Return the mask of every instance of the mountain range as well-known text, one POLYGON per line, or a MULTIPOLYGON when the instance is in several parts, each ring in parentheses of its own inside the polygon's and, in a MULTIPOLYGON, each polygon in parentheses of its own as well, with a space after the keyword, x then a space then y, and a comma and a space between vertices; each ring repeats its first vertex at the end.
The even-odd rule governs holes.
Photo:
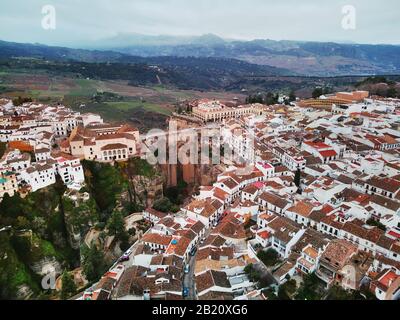
POLYGON ((190 67, 192 71, 207 69, 209 73, 214 71, 226 77, 233 71, 237 77, 241 75, 252 76, 304 76, 321 77, 344 76, 391 75, 400 74, 400 45, 377 45, 344 43, 261 40, 244 41, 228 39, 224 39, 212 34, 208 34, 200 36, 151 36, 136 34, 121 34, 111 38, 89 42, 76 48, 58 47, 39 44, 25 44, 0 41, 0 58, 25 57, 46 59, 56 61, 74 61, 90 63, 128 63, 154 65, 171 69, 179 68, 183 72, 185 67, 190 67))
POLYGON ((290 41, 258 40, 244 41, 224 39, 212 34, 208 34, 200 36, 151 36, 136 34, 120 34, 114 37, 87 44, 87 48, 112 51, 135 56, 147 57, 162 56, 228 58, 235 59, 258 65, 269 66, 289 70, 295 74, 306 76, 332 76, 355 75, 393 74, 400 74, 400 45, 379 45, 344 43, 322 42, 290 41))

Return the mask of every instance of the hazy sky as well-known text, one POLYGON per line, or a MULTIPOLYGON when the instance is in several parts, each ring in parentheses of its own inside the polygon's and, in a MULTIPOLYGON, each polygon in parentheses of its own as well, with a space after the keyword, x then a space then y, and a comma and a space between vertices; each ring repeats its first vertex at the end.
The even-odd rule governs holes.
POLYGON ((74 45, 81 44, 87 41, 111 37, 119 33, 139 33, 153 35, 165 34, 176 35, 198 35, 208 33, 213 33, 226 38, 247 39, 258 38, 280 40, 349 41, 361 43, 385 43, 400 44, 400 0, 394 0, 261 0, 85 0, 0 0, 0 39, 19 42, 38 42, 47 44, 74 45), (41 25, 43 16, 41 12, 44 5, 53 5, 56 10, 56 30, 44 30, 41 25), (356 9, 356 30, 344 30, 341 23, 343 18, 342 9, 343 5, 353 5, 356 9))

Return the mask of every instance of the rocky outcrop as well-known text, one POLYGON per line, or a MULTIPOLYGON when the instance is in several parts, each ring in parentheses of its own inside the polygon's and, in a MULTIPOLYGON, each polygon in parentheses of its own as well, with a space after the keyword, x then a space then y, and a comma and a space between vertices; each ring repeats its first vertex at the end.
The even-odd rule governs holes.
POLYGON ((62 271, 62 267, 61 264, 57 261, 55 257, 46 257, 30 265, 31 270, 37 274, 37 275, 42 276, 48 275, 49 273, 53 272, 58 275, 59 273, 60 275, 62 271))
POLYGON ((26 285, 21 285, 17 287, 16 298, 19 300, 29 300, 34 294, 34 293, 30 287, 26 285))
POLYGON ((160 176, 150 177, 140 176, 136 176, 131 179, 131 184, 133 188, 134 195, 136 202, 144 207, 152 206, 155 201, 163 197, 163 189, 164 179, 160 176))

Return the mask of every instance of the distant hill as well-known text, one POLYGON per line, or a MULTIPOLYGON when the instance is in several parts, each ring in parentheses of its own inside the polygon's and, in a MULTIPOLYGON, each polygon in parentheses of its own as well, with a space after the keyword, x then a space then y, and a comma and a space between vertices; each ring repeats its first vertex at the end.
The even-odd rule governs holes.
POLYGON ((0 39, 0 58, 6 59, 14 57, 20 57, 37 58, 62 61, 67 60, 72 60, 88 62, 93 62, 97 61, 101 62, 110 61, 115 61, 128 55, 122 53, 107 51, 74 49, 63 47, 48 46, 40 44, 26 44, 2 41, 0 39))
MULTIPOLYGON (((351 84, 361 81, 369 75, 380 74, 394 80, 393 75, 400 74, 398 46, 378 46, 325 43, 304 43, 289 41, 258 40, 247 42, 225 40, 212 35, 207 35, 200 37, 183 37, 176 39, 169 37, 152 38, 143 42, 152 44, 147 46, 126 48, 119 51, 102 49, 92 50, 49 46, 38 44, 24 44, 0 41, 0 67, 3 71, 22 70, 43 70, 54 75, 70 73, 75 77, 110 80, 126 80, 132 85, 136 86, 160 84, 180 89, 244 91, 258 92, 273 90, 305 90, 317 86, 332 86, 342 89, 351 84), (162 46, 157 51, 153 45, 158 41, 175 44, 162 46), (274 65, 287 65, 288 68, 276 67, 274 65), (191 44, 176 45, 183 42, 191 44)), ((140 40, 138 35, 135 41, 140 40)))
POLYGON ((366 75, 381 74, 400 74, 400 46, 386 45, 345 44, 328 42, 328 43, 313 42, 264 40, 242 41, 225 40, 212 34, 194 37, 152 36, 124 34, 88 45, 98 49, 110 50, 126 54, 145 57, 158 56, 199 57, 215 57, 236 59, 260 65, 266 65, 289 70, 298 74, 310 76, 366 75))
POLYGON ((252 77, 280 76, 293 75, 289 70, 267 66, 262 66, 235 59, 214 57, 141 57, 110 51, 88 50, 46 46, 37 44, 23 44, 0 41, 0 67, 7 68, 11 70, 19 69, 30 70, 43 70, 56 74, 72 73, 80 77, 110 80, 128 80, 131 85, 147 85, 162 84, 176 87, 180 89, 219 90, 232 85, 245 78, 252 77))

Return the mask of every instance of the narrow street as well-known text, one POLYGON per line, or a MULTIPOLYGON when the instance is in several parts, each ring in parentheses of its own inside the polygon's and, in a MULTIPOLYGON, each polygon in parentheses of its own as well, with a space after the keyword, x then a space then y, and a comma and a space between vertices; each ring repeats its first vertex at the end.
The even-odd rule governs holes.
MULTIPOLYGON (((190 256, 189 262, 190 269, 188 274, 184 274, 183 279, 183 289, 186 288, 190 289, 189 290, 189 296, 184 299, 186 300, 197 300, 195 279, 195 275, 194 275, 196 259, 198 251, 201 247, 202 245, 200 241, 196 246, 197 250, 195 256, 190 256)), ((212 228, 209 228, 205 233, 203 236, 203 239, 207 239, 210 235, 212 231, 212 228)))
POLYGON ((183 287, 189 289, 189 295, 184 299, 187 300, 195 300, 197 299, 195 285, 195 280, 194 271, 196 259, 196 255, 194 256, 190 256, 190 259, 188 263, 190 267, 189 273, 188 274, 184 274, 183 283, 183 287))

